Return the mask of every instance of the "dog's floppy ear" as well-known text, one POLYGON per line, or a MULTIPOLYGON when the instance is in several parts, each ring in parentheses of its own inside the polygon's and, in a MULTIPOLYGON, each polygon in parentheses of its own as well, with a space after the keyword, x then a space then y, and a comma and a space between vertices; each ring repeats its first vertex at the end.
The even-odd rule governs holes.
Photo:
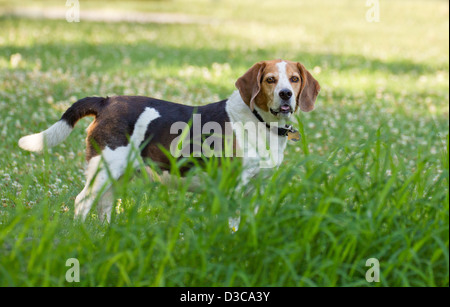
POLYGON ((299 106, 302 111, 307 112, 314 110, 314 105, 321 88, 318 82, 306 69, 301 63, 297 63, 298 68, 302 79, 302 86, 300 94, 297 99, 297 107, 299 106))
POLYGON ((236 81, 235 85, 239 91, 241 96, 244 101, 250 108, 253 112, 255 103, 254 101, 261 89, 261 80, 263 71, 266 66, 266 62, 262 61, 255 64, 241 77, 236 81))

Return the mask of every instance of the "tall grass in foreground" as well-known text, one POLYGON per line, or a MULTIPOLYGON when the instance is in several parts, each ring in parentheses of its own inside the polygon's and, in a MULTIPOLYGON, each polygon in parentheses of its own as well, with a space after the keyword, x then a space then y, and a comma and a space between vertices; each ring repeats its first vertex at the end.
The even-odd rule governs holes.
MULTIPOLYGON (((448 136, 440 160, 431 165, 427 164, 426 148, 419 148, 413 170, 394 162, 391 144, 383 138, 382 127, 354 152, 347 152, 345 147, 338 147, 327 156, 301 155, 273 172, 269 181, 260 176, 250 183, 256 187, 256 193, 245 197, 236 190, 239 165, 231 162, 220 168, 215 167, 214 161, 206 165, 203 179, 204 191, 197 194, 187 193, 187 185, 174 191, 158 183, 149 182, 143 173, 130 181, 128 175, 116 185, 116 197, 121 200, 115 205, 112 224, 101 224, 93 213, 85 224, 74 222, 71 215, 59 213, 57 201, 47 198, 30 210, 25 206, 26 198, 20 195, 14 199, 17 206, 15 214, 0 231, 0 265, 1 285, 157 286, 370 286, 365 277, 367 258, 377 258, 381 263, 381 286, 448 286, 448 234, 449 205, 448 182, 448 136), (79 284, 68 284, 65 279, 67 268, 64 264, 69 257, 80 260, 81 274, 79 284), (240 230, 233 234, 228 227, 228 219, 239 206, 242 218, 240 230), (434 178, 433 166, 444 170, 438 178, 434 178), (257 205, 259 210, 255 216, 254 209, 257 205)), ((307 141, 304 137, 302 146, 307 149, 307 141)))

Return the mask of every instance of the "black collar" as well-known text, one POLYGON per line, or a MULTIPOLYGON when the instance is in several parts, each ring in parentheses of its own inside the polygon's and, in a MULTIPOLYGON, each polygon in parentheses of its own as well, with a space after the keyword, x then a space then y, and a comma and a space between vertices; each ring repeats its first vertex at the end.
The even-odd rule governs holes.
MULTIPOLYGON (((280 136, 288 136, 289 133, 295 133, 297 132, 293 127, 292 125, 287 125, 283 128, 279 127, 276 129, 278 129, 277 134, 280 136)), ((265 123, 266 127, 271 131, 272 131, 272 127, 267 123, 264 120, 256 110, 255 108, 253 111, 253 113, 259 121, 265 123)))

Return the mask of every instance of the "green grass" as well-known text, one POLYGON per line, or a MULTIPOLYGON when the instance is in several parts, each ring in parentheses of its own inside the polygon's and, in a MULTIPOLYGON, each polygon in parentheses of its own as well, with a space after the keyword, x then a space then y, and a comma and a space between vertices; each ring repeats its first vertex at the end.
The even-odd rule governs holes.
MULTIPOLYGON (((177 13, 214 20, 210 23, 177 24, 88 22, 68 23, 64 20, 43 20, 0 15, 0 136, 0 286, 422 286, 449 286, 449 112, 449 52, 448 1, 381 1, 381 23, 367 23, 365 1, 239 1, 173 1, 81 3, 82 7, 177 13), (93 211, 85 224, 73 222, 73 201, 84 185, 84 136, 90 119, 82 120, 67 141, 42 155, 21 151, 16 144, 21 136, 43 130, 60 118, 63 111, 78 99, 90 95, 138 94, 195 105, 199 105, 228 97, 234 89, 234 81, 258 60, 283 58, 304 63, 323 86, 315 112, 299 114, 296 125, 303 134, 302 142, 289 144, 282 167, 271 174, 270 179, 256 178, 251 182, 260 191, 245 197, 235 191, 237 164, 218 169, 211 164, 203 177, 204 191, 196 194, 150 182, 142 175, 122 179, 117 185, 117 196, 121 201, 110 225, 100 224, 93 211), (66 283, 66 261, 69 257, 80 260, 80 284, 66 283), (365 280, 368 258, 380 259, 381 283, 371 284, 365 280), (238 232, 231 234, 228 228, 228 218, 240 205, 242 222, 238 232), (252 213, 256 205, 260 208, 257 216, 252 213)), ((18 6, 13 2, 0 1, 0 9, 18 6)), ((55 1, 27 5, 65 5, 55 1)))

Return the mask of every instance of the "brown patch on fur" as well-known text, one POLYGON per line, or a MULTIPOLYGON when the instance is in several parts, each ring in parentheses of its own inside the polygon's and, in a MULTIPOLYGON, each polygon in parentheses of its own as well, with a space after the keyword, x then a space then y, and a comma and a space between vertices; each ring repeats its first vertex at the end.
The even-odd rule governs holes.
POLYGON ((252 110, 254 109, 255 101, 256 97, 260 94, 261 86, 262 74, 268 62, 263 61, 255 64, 241 77, 236 81, 235 85, 239 91, 241 96, 244 101, 250 108, 252 110))
POLYGON ((267 76, 273 75, 278 78, 278 71, 276 64, 281 62, 283 60, 274 60, 270 61, 265 61, 259 62, 252 66, 243 76, 239 78, 235 84, 239 91, 244 102, 253 110, 255 105, 268 113, 273 97, 274 86, 265 82, 267 76))
POLYGON ((301 63, 296 63, 299 71, 302 77, 302 89, 300 94, 297 100, 297 104, 303 112, 308 112, 314 110, 316 100, 321 88, 318 82, 301 63))
MULTIPOLYGON (((92 158, 98 155, 97 150, 95 150, 95 145, 90 142, 89 137, 87 137, 86 140, 86 160, 88 161, 92 158)), ((95 120, 88 126, 87 131, 87 135, 90 136, 95 129, 97 125, 97 121, 95 120)))
MULTIPOLYGON (((273 103, 274 92, 279 78, 279 72, 276 65, 284 60, 261 61, 254 65, 241 77, 237 80, 236 85, 245 103, 253 110, 255 105, 267 113, 273 103), (277 82, 271 83, 267 82, 268 77, 274 77, 277 82)), ((292 87, 297 98, 296 111, 299 107, 303 112, 308 112, 314 109, 314 105, 320 89, 320 85, 312 76, 301 63, 297 62, 285 61, 287 63, 286 68, 286 72, 289 79, 294 76, 300 78, 299 82, 291 82, 292 87)))

